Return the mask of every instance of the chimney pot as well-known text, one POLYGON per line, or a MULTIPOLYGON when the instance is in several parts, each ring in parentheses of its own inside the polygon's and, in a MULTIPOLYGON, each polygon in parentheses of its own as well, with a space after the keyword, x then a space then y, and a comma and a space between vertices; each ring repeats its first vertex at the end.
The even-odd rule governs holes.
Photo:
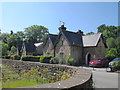
POLYGON ((60 25, 62 26, 58 28, 60 30, 58 31, 66 30, 66 26, 65 28, 64 25, 60 25))
POLYGON ((64 27, 64 25, 61 25, 61 27, 64 27))
POLYGON ((82 30, 78 30, 77 33, 83 35, 83 31, 82 30))

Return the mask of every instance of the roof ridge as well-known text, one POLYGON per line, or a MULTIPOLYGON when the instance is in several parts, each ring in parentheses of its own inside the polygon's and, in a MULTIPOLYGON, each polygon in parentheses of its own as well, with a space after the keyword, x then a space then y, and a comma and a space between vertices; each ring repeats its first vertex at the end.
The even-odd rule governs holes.
POLYGON ((99 34, 103 34, 101 33, 94 33, 94 34, 82 35, 83 36, 89 36, 99 34))
POLYGON ((56 35, 57 37, 57 34, 50 34, 49 32, 49 35, 56 35))
POLYGON ((65 30, 66 32, 75 33, 73 34, 77 34, 80 35, 76 32, 65 30))

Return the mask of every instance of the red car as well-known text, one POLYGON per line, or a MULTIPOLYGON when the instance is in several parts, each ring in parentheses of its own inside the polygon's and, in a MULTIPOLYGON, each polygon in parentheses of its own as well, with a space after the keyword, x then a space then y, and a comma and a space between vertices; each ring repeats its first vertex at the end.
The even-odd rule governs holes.
POLYGON ((89 62, 89 66, 92 67, 107 67, 109 62, 107 58, 96 58, 98 59, 94 59, 89 62))

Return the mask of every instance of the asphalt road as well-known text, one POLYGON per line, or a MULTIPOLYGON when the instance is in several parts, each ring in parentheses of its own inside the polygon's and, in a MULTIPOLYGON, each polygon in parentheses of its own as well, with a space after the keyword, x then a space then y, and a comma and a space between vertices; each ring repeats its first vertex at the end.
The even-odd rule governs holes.
MULTIPOLYGON (((118 73, 112 72, 106 72, 106 68, 95 68, 93 71, 93 68, 85 67, 83 68, 91 69, 93 73, 93 76, 94 88, 118 88, 118 73)), ((119 75, 120 77, 120 72, 119 75)))

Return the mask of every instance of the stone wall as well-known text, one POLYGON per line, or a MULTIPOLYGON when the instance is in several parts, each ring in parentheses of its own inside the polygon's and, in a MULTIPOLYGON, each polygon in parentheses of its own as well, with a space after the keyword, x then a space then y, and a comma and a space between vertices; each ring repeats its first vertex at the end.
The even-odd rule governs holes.
POLYGON ((58 39, 58 43, 56 44, 55 51, 55 56, 61 58, 60 52, 61 53, 63 53, 63 56, 62 57, 66 59, 68 55, 69 57, 70 55, 70 45, 69 47, 67 40, 66 42, 66 38, 65 40, 64 38, 61 34, 59 41, 58 39), (63 44, 61 46, 61 39, 63 38, 63 44))
MULTIPOLYGON (((15 60, 11 60, 3 59, 2 62, 2 64, 12 67, 17 68, 15 69, 26 70, 30 70, 32 66, 33 67, 39 69, 49 68, 48 69, 49 71, 50 69, 52 73, 54 73, 59 70, 60 71, 65 72, 69 72, 69 73, 72 77, 69 79, 53 83, 38 85, 33 86, 21 87, 20 88, 37 88, 35 87, 40 88, 53 88, 68 89, 84 88, 91 88, 92 86, 92 74, 90 70, 77 67, 70 66, 57 64, 47 64, 35 62, 19 61, 15 60)), ((25 89, 21 89, 23 90, 25 89)))
POLYGON ((48 38, 45 45, 44 46, 43 51, 43 55, 54 55, 54 48, 52 43, 50 39, 48 38))
POLYGON ((83 48, 79 46, 70 46, 71 53, 70 56, 76 60, 78 60, 76 61, 80 64, 78 65, 83 64, 82 57, 83 55, 82 54, 83 50, 82 52, 83 48))

